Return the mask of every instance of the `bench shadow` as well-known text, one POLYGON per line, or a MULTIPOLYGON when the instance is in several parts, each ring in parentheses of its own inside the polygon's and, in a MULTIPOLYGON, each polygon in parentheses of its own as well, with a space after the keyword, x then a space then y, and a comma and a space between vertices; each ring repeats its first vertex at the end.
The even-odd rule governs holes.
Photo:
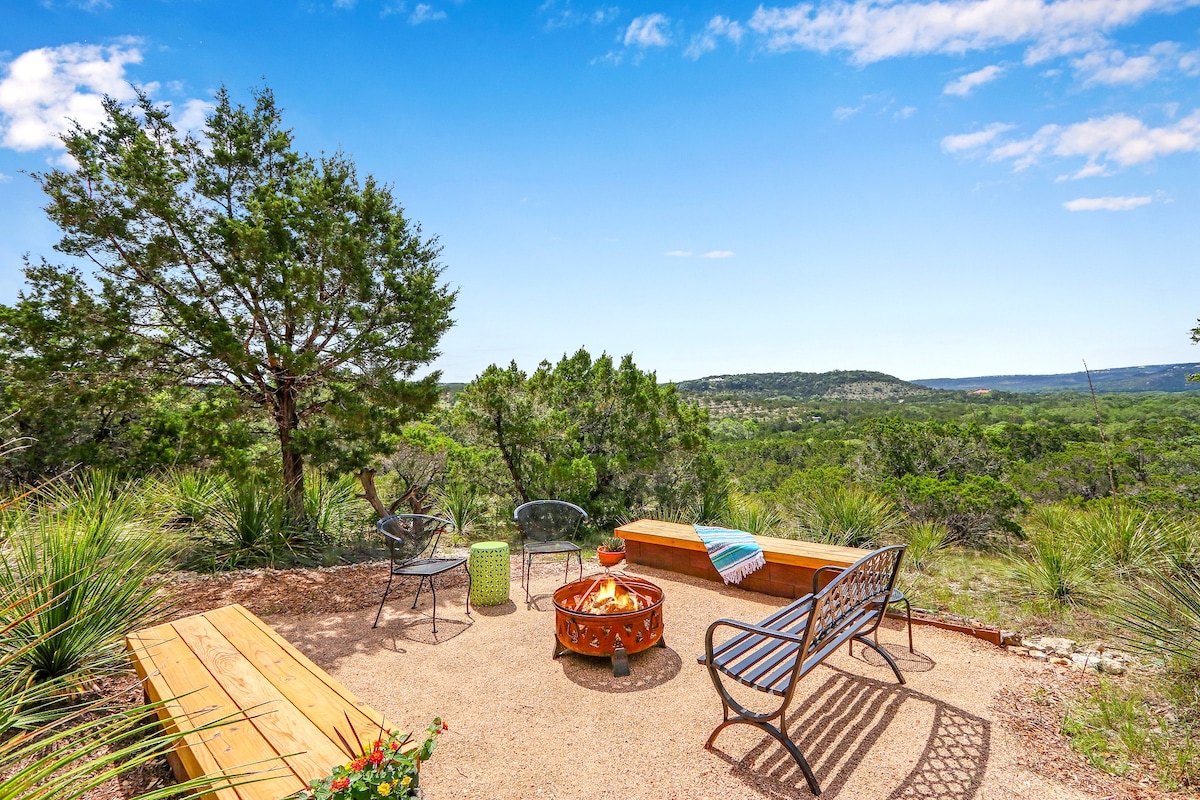
MULTIPOLYGON (((861 764, 871 764, 871 749, 885 736, 910 738, 923 734, 926 738, 913 766, 886 799, 941 798, 945 800, 973 800, 980 789, 990 751, 991 723, 971 713, 904 686, 862 677, 825 665, 834 673, 787 715, 789 733, 809 761, 822 788, 822 798, 837 797, 861 764), (934 710, 927 734, 914 729, 890 730, 897 714, 906 703, 928 704, 934 710)), ((720 737, 710 751, 730 765, 732 774, 761 796, 777 800, 812 797, 802 772, 784 748, 775 739, 764 735, 749 751, 739 757, 721 750, 720 737)), ((741 730, 753 730, 746 726, 733 726, 741 730)))
POLYGON ((607 693, 626 693, 647 690, 667 683, 681 672, 682 660, 678 653, 668 647, 651 647, 644 651, 629 655, 630 675, 623 677, 614 677, 610 658, 588 656, 567 652, 559 657, 564 675, 575 684, 590 690, 607 693))

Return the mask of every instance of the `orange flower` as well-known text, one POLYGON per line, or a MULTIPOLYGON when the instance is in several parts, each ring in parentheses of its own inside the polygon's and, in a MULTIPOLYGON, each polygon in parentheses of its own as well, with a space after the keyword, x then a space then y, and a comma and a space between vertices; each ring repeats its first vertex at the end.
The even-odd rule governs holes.
POLYGON ((361 772, 367 764, 367 757, 359 757, 350 763, 349 768, 355 772, 361 772))
POLYGON ((343 777, 332 781, 331 785, 331 789, 337 791, 347 789, 350 783, 349 778, 343 777))
POLYGON ((394 752, 400 748, 400 744, 394 740, 389 743, 389 748, 394 752))
POLYGON ((374 750, 369 757, 369 761, 372 765, 377 766, 381 764, 384 758, 384 753, 380 750, 374 750))

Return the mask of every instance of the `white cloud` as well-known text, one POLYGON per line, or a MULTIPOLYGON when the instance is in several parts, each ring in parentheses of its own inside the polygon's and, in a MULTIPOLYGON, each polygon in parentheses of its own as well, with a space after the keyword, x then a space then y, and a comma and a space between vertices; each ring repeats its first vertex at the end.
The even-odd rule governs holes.
POLYGON ((1173 42, 1161 42, 1151 46, 1144 55, 1130 57, 1120 49, 1103 49, 1091 52, 1072 61, 1072 66, 1085 86, 1137 84, 1146 83, 1164 73, 1178 71, 1190 76, 1200 71, 1200 57, 1195 53, 1181 53, 1179 45, 1173 42))
POLYGON ((833 112, 833 117, 839 121, 843 121, 851 117, 860 112, 865 108, 865 104, 855 106, 840 106, 835 108, 833 112))
POLYGON ((573 27, 583 24, 604 25, 612 21, 619 13, 619 8, 612 6, 601 6, 590 11, 582 11, 575 8, 569 0, 547 0, 537 9, 545 18, 544 29, 549 32, 560 29, 573 27))
POLYGON ((692 251, 678 250, 670 250, 672 251, 667 251, 664 255, 672 257, 689 257, 692 255, 692 251))
POLYGON ((134 100, 136 93, 125 73, 126 64, 139 64, 143 58, 138 40, 125 40, 120 43, 106 46, 75 44, 35 49, 21 54, 8 64, 0 84, 0 145, 20 151, 30 151, 45 147, 61 147, 59 136, 69 128, 71 119, 86 127, 96 127, 104 118, 102 96, 106 94, 122 101, 134 100))
POLYGON ((1131 24, 1151 13, 1170 13, 1195 4, 1197 0, 936 0, 929 2, 896 2, 892 0, 837 0, 820 4, 805 2, 789 7, 758 7, 747 26, 766 37, 767 49, 779 51, 801 48, 823 52, 848 51, 854 61, 863 64, 899 56, 939 53, 961 53, 1017 43, 1030 44, 1026 59, 1042 60, 1047 57, 1094 49, 1103 33, 1131 24))
POLYGON ((1111 197, 1080 198, 1063 203, 1064 208, 1072 212, 1085 211, 1126 211, 1152 203, 1152 196, 1109 196, 1111 197))
POLYGON ((428 22, 446 19, 446 14, 443 10, 434 9, 431 5, 423 3, 418 3, 414 9, 408 20, 409 25, 419 25, 428 22))
POLYGON ((0 184, 8 183, 12 181, 12 176, 0 172, 0 184))
POLYGON ((948 153, 956 153, 978 149, 990 143, 999 135, 1013 128, 1013 125, 1001 123, 994 123, 981 130, 970 133, 945 136, 941 142, 941 148, 948 153))
POLYGON ((998 138, 1014 126, 996 123, 978 132, 944 137, 941 148, 950 154, 990 148, 987 156, 989 161, 1011 161, 1015 171, 1023 170, 1047 157, 1084 158, 1087 162, 1075 173, 1059 177, 1058 181, 1110 175, 1115 168, 1134 166, 1177 153, 1200 151, 1200 109, 1177 122, 1159 127, 1151 127, 1141 120, 1124 114, 1117 114, 1065 126, 1053 124, 1043 126, 1027 138, 1002 141, 998 138))
POLYGON ((914 106, 905 106, 893 113, 893 118, 898 119, 907 119, 913 116, 917 112, 917 108, 914 106))
POLYGON ((719 38, 724 37, 736 45, 740 44, 745 32, 741 24, 721 15, 716 15, 709 21, 704 32, 693 37, 683 55, 694 60, 705 54, 717 48, 719 38))
POLYGON ((623 38, 624 46, 636 46, 640 48, 663 47, 670 45, 670 32, 663 30, 669 25, 669 19, 660 12, 636 17, 627 28, 623 38))
POLYGON ((216 107, 212 102, 199 99, 189 99, 184 102, 176 112, 174 122, 180 129, 198 131, 203 127, 210 112, 216 107))
POLYGON ((970 73, 963 75, 947 84, 942 93, 953 96, 966 97, 977 87, 993 81, 1000 77, 1004 72, 1004 68, 997 65, 989 65, 970 73))
POLYGON ((703 256, 704 258, 713 259, 721 259, 733 257, 736 253, 734 251, 724 250, 715 250, 707 252, 703 256))
POLYGON ((616 66, 620 65, 623 59, 623 53, 615 50, 610 50, 602 56, 596 57, 589 62, 591 66, 602 65, 616 66))

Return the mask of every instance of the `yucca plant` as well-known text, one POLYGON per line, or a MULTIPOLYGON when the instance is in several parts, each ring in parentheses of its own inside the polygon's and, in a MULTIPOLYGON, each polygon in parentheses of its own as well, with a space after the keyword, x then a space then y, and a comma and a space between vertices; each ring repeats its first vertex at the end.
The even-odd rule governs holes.
MULTIPOLYGON (((8 584, 0 595, 0 616, 8 621, 0 625, 0 756, 0 798, 7 800, 74 800, 118 776, 161 756, 173 747, 178 737, 163 732, 154 715, 160 706, 173 700, 126 709, 118 708, 105 698, 82 701, 68 691, 80 683, 82 675, 69 674, 38 684, 26 662, 28 655, 46 645, 47 633, 27 638, 20 633, 48 609, 34 594, 21 595, 17 587, 8 584)), ((193 780, 155 789, 130 800, 160 800, 270 777, 269 772, 254 776, 253 764, 220 780, 193 780)), ((241 713, 213 721, 196 729, 201 735, 242 718, 241 713)), ((72 620, 48 636, 70 633, 70 628, 87 622, 72 620)), ((117 661, 106 662, 104 672, 115 671, 117 661)))
POLYGON ((219 509, 224 498, 228 496, 232 488, 231 480, 225 475, 211 470, 178 468, 167 472, 157 477, 148 488, 152 501, 170 520, 202 526, 211 514, 219 509))
POLYGON ((1200 576, 1190 571, 1183 570, 1167 573, 1150 573, 1139 580, 1116 602, 1114 614, 1120 628, 1130 632, 1124 636, 1132 648, 1153 657, 1166 657, 1170 668, 1194 682, 1200 682, 1200 576))
POLYGON ((771 536, 780 534, 782 526, 782 520, 778 512, 773 508, 756 499, 743 496, 736 496, 731 498, 728 509, 722 521, 723 526, 757 535, 771 536))
POLYGON ((480 519, 484 511, 483 501, 476 488, 468 484, 456 481, 448 484, 437 491, 435 495, 435 513, 453 522, 456 538, 468 536, 470 530, 480 519))
POLYGON ((359 516, 358 484, 353 475, 343 475, 332 479, 318 472, 313 472, 305 477, 305 510, 310 526, 321 541, 330 542, 343 540, 354 526, 359 516))
MULTIPOLYGON (((37 682, 71 674, 84 674, 120 650, 122 635, 140 625, 163 615, 168 603, 149 580, 167 567, 175 549, 165 532, 123 507, 123 495, 114 495, 110 503, 94 502, 102 485, 83 486, 76 494, 79 503, 25 509, 21 517, 11 524, 7 546, 0 558, 0 579, 6 587, 20 587, 31 594, 38 613, 13 619, 10 612, 0 612, 0 625, 8 629, 11 642, 37 644, 23 649, 16 663, 29 671, 37 682)), ((66 494, 54 498, 61 503, 66 494)))
POLYGON ((259 479, 248 479, 240 482, 223 498, 214 518, 211 537, 206 544, 212 550, 205 556, 220 568, 234 569, 257 566, 273 566, 294 556, 306 549, 302 532, 285 530, 283 497, 273 485, 259 479))
POLYGON ((1033 531, 1029 537, 1026 550, 1010 553, 1011 578, 1019 591, 1036 603, 1052 608, 1060 608, 1089 600, 1095 595, 1095 582, 1086 550, 1070 537, 1058 536, 1046 531, 1033 531))
POLYGON ((907 567, 922 572, 928 571, 942 554, 949 538, 949 531, 942 523, 924 521, 911 523, 903 529, 902 541, 907 545, 904 560, 907 567))
POLYGON ((1074 532, 1086 546, 1094 558, 1097 569, 1111 571, 1120 577, 1150 569, 1162 556, 1168 537, 1151 513, 1122 504, 1112 504, 1075 515, 1071 521, 1074 532))
POLYGON ((874 547, 883 539, 895 534, 904 523, 905 517, 892 501, 860 486, 835 485, 815 492, 801 500, 796 510, 799 537, 807 540, 851 547, 874 547))

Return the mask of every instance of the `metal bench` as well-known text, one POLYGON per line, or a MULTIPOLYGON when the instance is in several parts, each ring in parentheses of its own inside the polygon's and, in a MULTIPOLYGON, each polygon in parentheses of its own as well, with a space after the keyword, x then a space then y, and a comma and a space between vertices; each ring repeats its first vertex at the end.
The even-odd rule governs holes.
POLYGON ((896 580, 905 546, 901 545, 876 549, 847 568, 823 567, 813 575, 813 591, 756 624, 719 618, 707 628, 704 655, 697 660, 706 665, 723 705, 723 721, 711 734, 705 747, 711 747, 718 734, 727 726, 738 723, 753 725, 779 741, 796 761, 814 795, 820 795, 820 786, 802 753, 787 735, 786 716, 797 682, 845 643, 854 640, 879 652, 902 685, 906 682, 893 658, 876 642, 868 638, 880 625, 896 580), (776 710, 758 714, 735 701, 721 680, 722 674, 756 690, 784 698, 776 710), (738 633, 719 645, 714 645, 714 633, 722 627, 732 628, 738 633), (840 572, 823 588, 819 588, 823 573, 830 570, 840 572))

